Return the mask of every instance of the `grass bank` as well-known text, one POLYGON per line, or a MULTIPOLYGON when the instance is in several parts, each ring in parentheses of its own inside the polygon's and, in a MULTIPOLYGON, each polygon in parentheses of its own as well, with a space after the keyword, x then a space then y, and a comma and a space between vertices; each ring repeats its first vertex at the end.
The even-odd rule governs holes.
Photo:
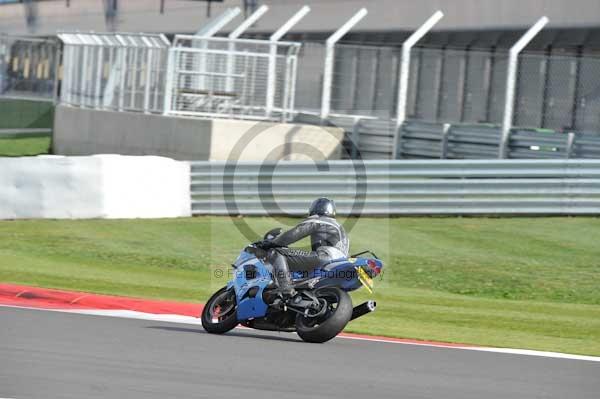
POLYGON ((0 156, 9 156, 13 157, 22 156, 30 156, 44 154, 49 154, 51 142, 51 137, 24 137, 22 138, 0 138, 0 156))
MULTIPOLYGON (((360 219, 351 232, 352 250, 372 249, 386 262, 385 273, 376 283, 375 299, 379 302, 378 312, 349 324, 348 331, 404 337, 600 355, 600 218, 436 218, 360 219)), ((248 239, 240 231, 247 231, 252 238, 274 226, 287 226, 296 221, 290 219, 202 217, 186 219, 139 220, 38 221, 0 221, 0 281, 103 293, 201 302, 226 282, 228 266, 248 239), (216 270, 225 270, 224 277, 218 279, 216 270)), ((367 293, 361 291, 354 294, 356 302, 368 298, 367 293)))
MULTIPOLYGON (((53 102, 48 101, 38 101, 15 99, 0 98, 0 129, 39 128, 53 128, 54 108, 53 102)), ((49 154, 51 140, 49 136, 31 137, 15 137, 8 138, 0 135, 0 156, 27 156, 45 154, 49 154)))

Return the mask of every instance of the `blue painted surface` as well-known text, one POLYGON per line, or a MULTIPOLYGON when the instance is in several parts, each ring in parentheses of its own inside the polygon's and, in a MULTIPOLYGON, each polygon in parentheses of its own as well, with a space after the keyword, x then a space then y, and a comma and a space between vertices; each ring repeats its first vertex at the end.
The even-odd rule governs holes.
MULTIPOLYGON (((236 293, 237 303, 237 317, 239 321, 243 321, 266 316, 268 306, 262 299, 263 290, 272 282, 271 266, 263 262, 252 254, 243 250, 234 263, 234 278, 227 284, 228 288, 233 287, 236 293), (254 287, 258 288, 257 294, 250 298, 249 290, 254 287)), ((360 288, 361 284, 357 276, 356 268, 361 266, 372 278, 379 274, 383 265, 379 259, 359 258, 347 259, 343 258, 324 264, 309 272, 295 272, 292 277, 294 280, 306 278, 320 278, 315 287, 335 286, 347 291, 352 291, 360 288)))

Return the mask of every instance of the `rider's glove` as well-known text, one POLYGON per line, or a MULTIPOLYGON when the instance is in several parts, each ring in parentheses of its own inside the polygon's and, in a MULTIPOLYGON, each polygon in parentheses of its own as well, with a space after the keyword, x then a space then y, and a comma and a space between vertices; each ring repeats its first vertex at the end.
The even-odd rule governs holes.
POLYGON ((264 250, 269 250, 269 249, 277 247, 277 245, 273 242, 270 240, 264 240, 257 242, 255 245, 259 248, 263 249, 264 250))

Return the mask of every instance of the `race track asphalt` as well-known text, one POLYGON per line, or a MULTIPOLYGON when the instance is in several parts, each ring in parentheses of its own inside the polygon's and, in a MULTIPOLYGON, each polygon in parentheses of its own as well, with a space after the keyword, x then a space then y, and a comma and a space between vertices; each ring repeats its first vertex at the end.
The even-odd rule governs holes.
POLYGON ((596 399, 600 397, 600 363, 576 360, 548 358, 343 339, 336 339, 324 344, 306 344, 293 334, 266 333, 238 329, 224 336, 207 335, 200 326, 140 320, 0 307, 0 398, 129 398, 317 398, 441 398, 445 399, 538 398, 596 399))

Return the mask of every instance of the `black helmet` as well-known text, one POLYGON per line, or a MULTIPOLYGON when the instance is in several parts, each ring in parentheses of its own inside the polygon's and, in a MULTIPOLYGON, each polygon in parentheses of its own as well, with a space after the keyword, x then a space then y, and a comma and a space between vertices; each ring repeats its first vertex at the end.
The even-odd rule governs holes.
POLYGON ((335 217, 336 213, 336 209, 334 201, 327 198, 322 198, 317 199, 313 201, 309 209, 309 216, 317 215, 322 216, 335 217))

